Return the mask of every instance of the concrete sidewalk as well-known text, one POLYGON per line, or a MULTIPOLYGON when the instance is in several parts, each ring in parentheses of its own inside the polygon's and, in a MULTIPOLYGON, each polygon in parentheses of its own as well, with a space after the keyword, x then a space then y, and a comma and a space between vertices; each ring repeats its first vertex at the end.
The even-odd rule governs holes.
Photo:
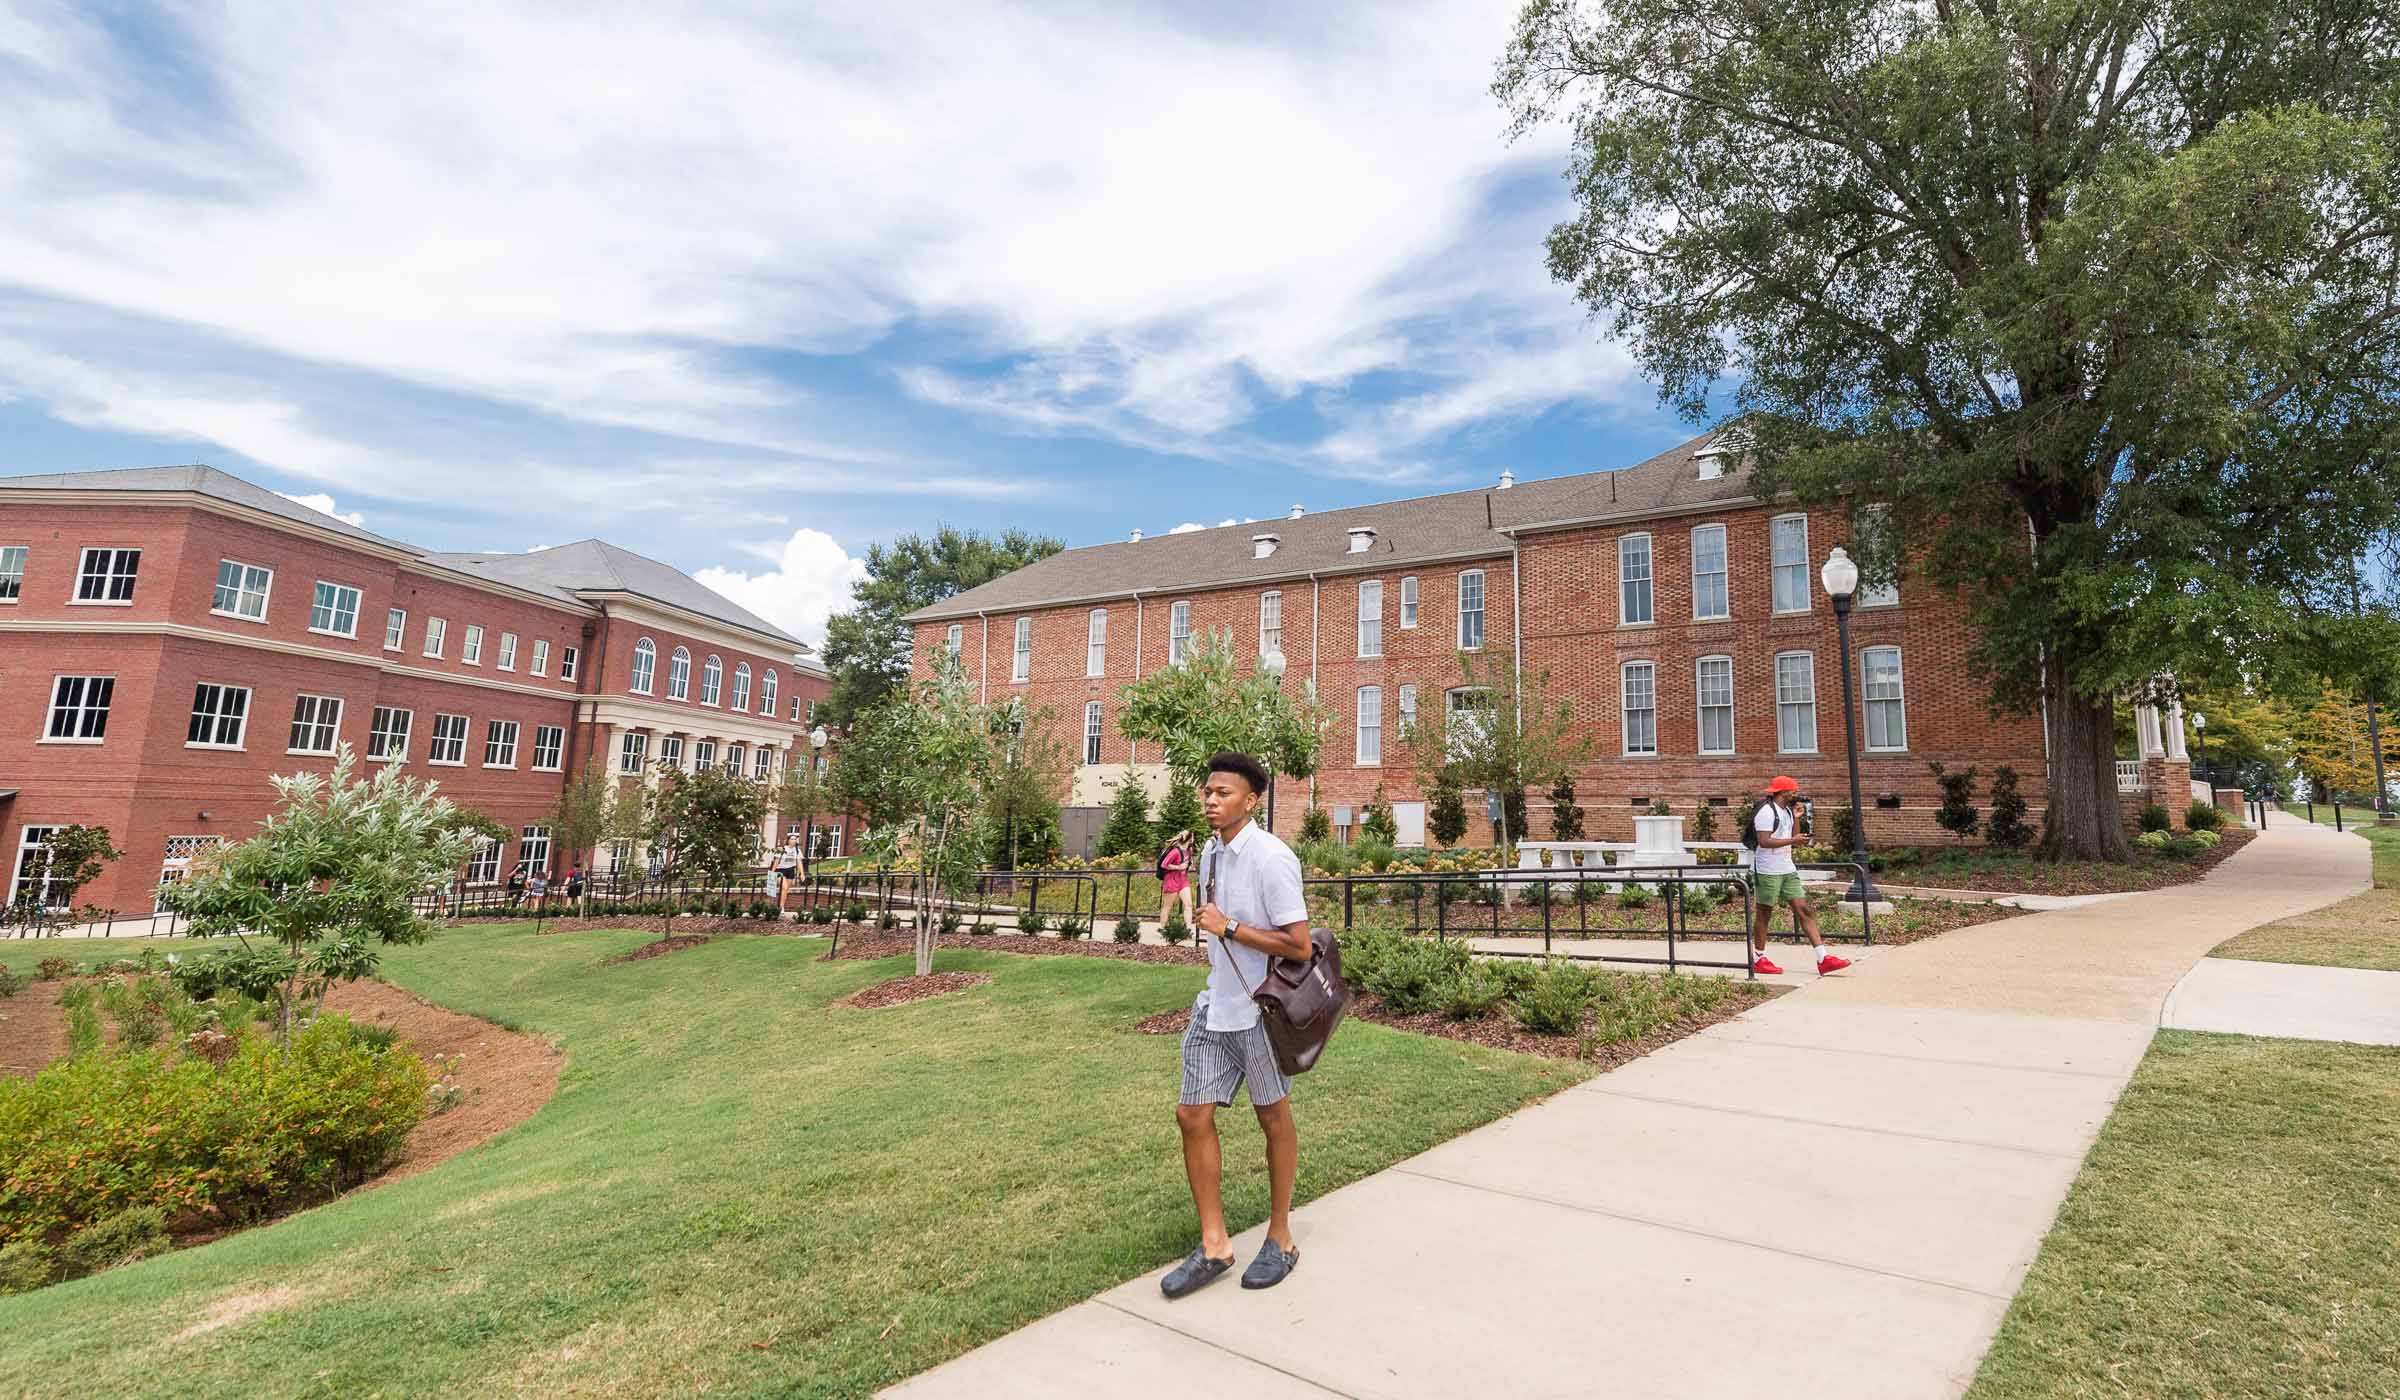
POLYGON ((2400 1046, 2400 972, 2209 958, 2198 961, 2168 997, 2161 1024, 2174 1028, 2249 1035, 2400 1046))
MULTIPOLYGON (((1175 1305, 1161 1299, 1157 1270, 894 1388, 905 1397, 1119 1395, 1565 1396, 1948 1396, 1964 1389, 2105 1116, 2146 1048, 2168 993, 2196 959, 2237 931, 2351 896, 2369 885, 2365 842, 2280 822, 2198 884, 1955 931, 1875 958, 1307 1205, 1294 1216, 1301 1267, 1279 1290, 1247 1294, 1229 1280, 1175 1305)), ((1257 1152, 1237 1118, 1227 1120, 1229 1155, 1257 1152)), ((1245 1263, 1261 1237, 1256 1228, 1235 1241, 1245 1263)), ((1307 1081, 1295 1097, 1306 1151, 1307 1081)))

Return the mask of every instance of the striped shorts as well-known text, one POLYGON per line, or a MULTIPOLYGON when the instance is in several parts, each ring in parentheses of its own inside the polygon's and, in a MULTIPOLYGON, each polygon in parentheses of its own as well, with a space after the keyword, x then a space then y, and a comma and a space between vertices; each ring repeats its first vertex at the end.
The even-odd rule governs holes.
POLYGON ((1290 1081, 1280 1068, 1262 1021, 1239 1031, 1215 1031, 1206 1028, 1206 993, 1194 1007, 1192 1020, 1181 1041, 1182 1081, 1180 1105, 1214 1104, 1229 1108, 1237 1088, 1246 1083, 1253 1108, 1265 1108, 1288 1097, 1290 1081))

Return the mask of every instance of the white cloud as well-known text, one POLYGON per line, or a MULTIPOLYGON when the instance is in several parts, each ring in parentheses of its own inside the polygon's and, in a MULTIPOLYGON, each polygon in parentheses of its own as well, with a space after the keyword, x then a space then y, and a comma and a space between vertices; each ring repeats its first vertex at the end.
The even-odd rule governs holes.
POLYGON ((1208 528, 1201 523, 1187 521, 1178 524, 1170 529, 1167 533, 1171 535, 1195 532, 1208 528))
POLYGON ((815 529, 801 528, 779 543, 754 549, 773 565, 765 572, 753 574, 717 567, 701 568, 692 577, 816 647, 822 644, 829 615, 850 606, 853 586, 867 575, 864 561, 850 556, 834 538, 815 529))
POLYGON ((339 511, 332 496, 325 493, 298 495, 279 491, 275 493, 297 504, 304 506, 358 527, 364 527, 364 513, 339 511))

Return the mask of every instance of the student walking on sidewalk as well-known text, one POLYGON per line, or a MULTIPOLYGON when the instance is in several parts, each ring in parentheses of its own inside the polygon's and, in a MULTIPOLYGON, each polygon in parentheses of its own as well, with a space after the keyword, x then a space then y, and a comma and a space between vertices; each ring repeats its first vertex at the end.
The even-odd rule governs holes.
POLYGON ((1228 1271, 1236 1260, 1220 1202, 1221 1150, 1214 1117, 1244 1083, 1265 1136, 1272 1205, 1266 1240, 1241 1279, 1245 1288, 1271 1288, 1289 1275, 1298 1260, 1289 1221, 1297 1161, 1297 1136, 1288 1098, 1290 1082, 1280 1067, 1251 993, 1265 978, 1271 956, 1305 960, 1312 952, 1301 867, 1287 844, 1250 821, 1269 780, 1261 762, 1246 754, 1227 752, 1211 757, 1202 794, 1206 817, 1214 833, 1201 856, 1204 901, 1195 920, 1209 952, 1208 981, 1197 998, 1182 1044, 1182 1084, 1177 1115, 1188 1179, 1201 1228, 1201 1244, 1161 1281, 1168 1298, 1182 1298, 1228 1271))
POLYGON ((1767 799, 1758 806, 1752 818, 1750 837, 1755 909, 1751 940, 1754 972, 1770 976, 1784 971, 1767 956, 1767 941, 1776 907, 1789 904, 1796 924, 1815 950, 1817 969, 1822 976, 1851 966, 1849 961, 1825 948, 1815 913, 1805 897, 1792 850, 1810 834, 1796 812, 1799 784, 1790 776, 1777 776, 1768 784, 1767 799))

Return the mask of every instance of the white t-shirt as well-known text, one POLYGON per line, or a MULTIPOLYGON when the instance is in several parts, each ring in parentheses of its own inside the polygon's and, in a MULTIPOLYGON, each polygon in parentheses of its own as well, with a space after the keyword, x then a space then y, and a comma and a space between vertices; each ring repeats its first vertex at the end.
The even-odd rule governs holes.
MULTIPOLYGON (((1763 875, 1790 874, 1797 873, 1792 846, 1768 847, 1762 843, 1752 853, 1752 867, 1755 873, 1763 875)), ((1753 819, 1754 829, 1763 836, 1788 837, 1793 831, 1794 813, 1775 802, 1770 801, 1760 806, 1753 819)))
MULTIPOLYGON (((1254 929, 1277 928, 1308 918, 1301 867, 1296 856, 1278 836, 1248 822, 1228 846, 1212 835, 1200 861, 1200 898, 1213 901, 1230 919, 1254 929)), ((1195 1014, 1205 1013, 1205 1028, 1214 1031, 1244 1031, 1259 1020, 1259 1010, 1250 993, 1265 977, 1270 955, 1249 945, 1203 935, 1209 948, 1210 970, 1207 985, 1196 1001, 1195 1014)))

